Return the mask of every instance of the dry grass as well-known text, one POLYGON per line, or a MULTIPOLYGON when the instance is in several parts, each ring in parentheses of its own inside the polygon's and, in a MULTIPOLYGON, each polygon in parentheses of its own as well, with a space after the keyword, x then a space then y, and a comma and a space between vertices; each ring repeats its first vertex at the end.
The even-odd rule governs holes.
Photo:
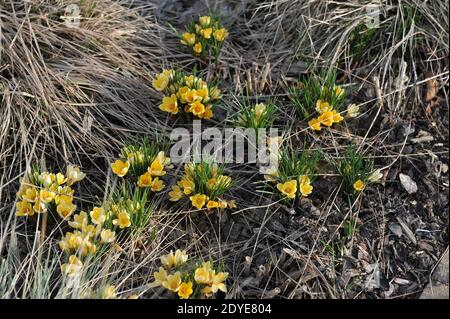
MULTIPOLYGON (((82 195, 87 208, 113 186, 106 168, 124 139, 145 135, 151 138, 170 127, 167 117, 156 111, 158 95, 150 86, 150 76, 169 63, 190 70, 197 62, 180 44, 165 23, 170 22, 179 29, 193 12, 185 2, 154 1, 149 5, 129 7, 129 1, 87 1, 84 10, 89 14, 78 29, 67 28, 61 18, 64 12, 56 1, 0 1, 0 255, 0 298, 79 297, 80 291, 70 294, 62 277, 58 275, 60 262, 57 246, 58 229, 41 245, 36 230, 14 216, 13 206, 19 178, 34 161, 53 167, 63 167, 69 162, 80 164, 87 171, 89 179, 82 195)), ((214 125, 222 125, 234 94, 247 86, 252 94, 278 100, 282 105, 276 124, 286 130, 286 142, 295 148, 306 140, 312 149, 322 149, 330 159, 340 158, 349 142, 355 142, 360 150, 380 163, 387 170, 402 161, 415 163, 430 154, 426 151, 403 155, 404 147, 412 144, 408 133, 394 141, 390 137, 395 127, 412 125, 418 115, 431 134, 448 141, 448 130, 436 115, 427 111, 424 99, 429 81, 435 81, 442 98, 448 99, 448 1, 389 1, 382 7, 382 23, 357 59, 350 37, 365 18, 365 3, 329 1, 270 1, 236 3, 232 1, 197 1, 193 8, 209 8, 221 12, 231 35, 224 48, 218 72, 224 92, 225 109, 214 125), (352 92, 351 98, 364 112, 356 122, 328 132, 319 139, 297 121, 295 111, 286 99, 286 87, 297 81, 299 75, 328 68, 337 67, 340 81, 352 92)), ((236 176, 245 176, 233 195, 239 204, 239 211, 218 216, 200 216, 186 210, 169 211, 162 200, 154 215, 152 229, 159 229, 156 238, 148 245, 138 245, 148 234, 124 243, 120 252, 112 250, 90 265, 81 286, 88 287, 115 284, 124 297, 134 293, 147 298, 162 297, 162 291, 151 290, 146 286, 161 254, 173 248, 185 248, 195 257, 214 256, 215 260, 223 261, 230 276, 228 298, 354 298, 371 296, 368 285, 375 272, 359 274, 363 283, 350 293, 349 282, 339 282, 337 278, 345 277, 344 260, 326 250, 326 245, 341 240, 344 223, 371 209, 375 214, 363 220, 378 238, 368 238, 352 233, 344 250, 363 250, 370 254, 373 264, 387 272, 390 267, 384 256, 384 236, 386 229, 388 195, 383 188, 372 191, 370 201, 364 202, 362 196, 350 204, 340 201, 340 184, 324 188, 328 195, 303 204, 302 212, 309 217, 293 218, 291 209, 254 190, 260 177, 250 165, 236 165, 228 169, 236 176), (288 236, 280 236, 279 227, 287 229, 288 236)), ((210 79, 216 70, 208 66, 199 75, 210 79)), ((448 156, 448 147, 432 151, 437 156, 448 156)), ((324 173, 323 178, 332 178, 331 173, 324 173)))

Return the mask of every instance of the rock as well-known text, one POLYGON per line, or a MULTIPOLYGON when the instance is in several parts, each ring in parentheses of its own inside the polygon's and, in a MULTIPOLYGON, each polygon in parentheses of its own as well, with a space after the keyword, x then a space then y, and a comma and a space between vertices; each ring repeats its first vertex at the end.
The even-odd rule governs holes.
POLYGON ((410 194, 416 193, 418 189, 416 182, 413 181, 408 175, 400 173, 399 176, 400 181, 404 189, 410 194))

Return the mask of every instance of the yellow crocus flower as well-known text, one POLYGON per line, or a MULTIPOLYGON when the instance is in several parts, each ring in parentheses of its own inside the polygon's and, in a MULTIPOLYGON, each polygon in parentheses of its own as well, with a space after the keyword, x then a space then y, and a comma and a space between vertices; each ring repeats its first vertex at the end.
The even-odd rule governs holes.
POLYGON ((197 90, 193 89, 188 89, 184 94, 182 98, 183 98, 184 102, 190 104, 196 102, 194 101, 199 101, 203 98, 197 94, 197 90))
POLYGON ((57 206, 57 213, 64 219, 68 218, 76 209, 76 205, 72 203, 66 203, 60 202, 57 206))
POLYGON ((313 191, 313 187, 310 183, 310 179, 308 176, 304 175, 300 177, 300 187, 299 187, 301 195, 305 197, 309 196, 312 192, 313 191))
POLYGON ((175 202, 180 200, 183 196, 184 195, 182 191, 179 186, 175 185, 172 185, 172 191, 169 192, 169 200, 175 202))
POLYGON ((328 102, 324 101, 323 101, 319 99, 316 103, 316 111, 321 114, 332 110, 332 108, 328 102))
POLYGON ((204 262, 201 267, 200 267, 195 270, 194 277, 195 281, 199 284, 209 284, 212 282, 213 270, 212 271, 210 262, 204 262))
POLYGON ((200 115, 200 118, 204 119, 208 120, 206 119, 211 119, 213 116, 212 106, 210 105, 206 107, 204 112, 200 115))
POLYGON ((164 96, 162 102, 162 104, 160 104, 159 109, 165 112, 171 113, 171 114, 175 115, 177 114, 179 110, 178 107, 178 103, 177 96, 174 94, 170 95, 172 96, 164 96))
POLYGON ((181 284, 181 274, 180 272, 176 272, 176 273, 172 275, 168 275, 166 279, 163 283, 163 287, 174 292, 177 292, 181 284))
POLYGON ((152 82, 153 88, 157 89, 156 90, 161 92, 165 90, 167 87, 169 83, 169 77, 163 73, 160 73, 152 82))
POLYGON ((205 106, 199 101, 195 101, 194 103, 190 104, 190 106, 189 111, 193 113, 193 114, 197 116, 201 116, 205 111, 205 106))
POLYGON ((196 54, 200 54, 202 51, 202 44, 198 42, 198 43, 195 44, 193 48, 193 50, 196 54))
POLYGON ((187 261, 188 257, 186 253, 186 251, 177 249, 174 254, 172 250, 166 255, 160 256, 161 264, 164 265, 167 269, 171 269, 173 267, 177 267, 183 264, 187 261))
POLYGON ((297 181, 295 180, 291 180, 284 183, 279 183, 277 184, 277 188, 278 190, 289 198, 291 199, 295 198, 295 195, 297 191, 297 181))
POLYGON ((342 88, 338 86, 334 86, 334 91, 335 95, 339 98, 345 93, 345 90, 342 88))
POLYGON ((117 219, 115 219, 113 220, 113 224, 117 226, 121 229, 123 229, 131 226, 131 222, 129 214, 125 211, 120 211, 117 215, 117 219))
POLYGON ((195 84, 199 81, 199 78, 193 75, 188 75, 190 76, 185 76, 184 79, 186 84, 188 88, 193 88, 195 84))
POLYGON ((266 110, 266 105, 262 103, 260 103, 255 105, 254 110, 255 118, 258 120, 262 117, 266 110))
POLYGON ((106 215, 104 209, 101 207, 94 207, 92 211, 90 213, 91 221, 96 225, 101 225, 105 222, 106 218, 106 215))
POLYGON ((185 86, 184 86, 180 88, 179 88, 177 93, 177 97, 179 98, 181 102, 185 103, 187 102, 185 98, 186 93, 190 90, 189 87, 185 86))
POLYGON ((333 112, 331 111, 326 111, 318 117, 318 119, 320 122, 322 124, 326 126, 331 127, 333 123, 333 112))
POLYGON ((195 44, 196 38, 195 34, 186 32, 182 34, 182 36, 181 43, 185 45, 191 46, 195 44))
POLYGON ((80 181, 86 177, 86 174, 82 172, 80 168, 78 166, 70 165, 66 168, 66 175, 67 179, 66 184, 68 186, 74 185, 73 184, 80 181))
POLYGON ((21 202, 17 202, 16 207, 16 216, 32 216, 34 215, 34 211, 32 206, 31 203, 23 201, 19 201, 21 202))
POLYGON ((47 210, 47 205, 38 199, 39 200, 36 200, 33 206, 33 210, 37 213, 45 213, 47 210))
POLYGON ((171 269, 175 264, 175 256, 172 250, 169 253, 169 254, 161 256, 160 258, 161 264, 167 268, 167 269, 171 269))
POLYGON ((178 288, 178 296, 182 299, 188 299, 193 292, 192 285, 193 287, 193 283, 191 282, 186 282, 188 283, 183 282, 178 288))
POLYGON ((75 229, 81 229, 87 225, 88 223, 88 216, 86 212, 82 211, 78 214, 75 214, 73 218, 73 221, 70 221, 68 222, 69 226, 70 226, 75 229))
POLYGON ((227 30, 228 29, 222 28, 217 30, 214 33, 214 38, 219 42, 220 42, 224 41, 226 37, 228 37, 229 34, 227 30))
POLYGON ((352 118, 357 117, 359 114, 359 106, 358 106, 355 104, 350 104, 347 108, 347 115, 352 118))
POLYGON ((309 127, 313 130, 320 131, 321 129, 321 122, 316 118, 311 119, 308 123, 309 127))
POLYGON ((138 186, 141 187, 151 187, 152 183, 152 176, 148 171, 143 174, 144 175, 139 176, 137 183, 138 186))
POLYGON ((166 281, 167 277, 167 272, 163 267, 159 267, 159 271, 158 272, 154 272, 153 274, 155 281, 152 285, 152 287, 156 287, 160 286, 166 281))
POLYGON ((175 255, 175 267, 177 267, 187 262, 188 256, 185 250, 183 250, 177 249, 175 252, 174 257, 175 255))
POLYGON ((31 188, 27 188, 22 196, 22 200, 27 202, 34 203, 37 199, 38 201, 38 192, 36 188, 34 187, 29 187, 31 188))
POLYGON ((110 243, 114 241, 115 239, 115 232, 108 229, 103 229, 100 234, 101 242, 104 243, 110 243))
POLYGON ((41 189, 40 192, 40 201, 41 201, 46 204, 47 204, 54 200, 55 196, 55 193, 51 191, 45 189, 41 189))
POLYGON ((55 175, 47 172, 42 172, 38 177, 39 182, 45 187, 47 188, 51 186, 51 185, 55 180, 55 175))
POLYGON ((163 267, 159 267, 159 271, 155 271, 153 274, 153 278, 156 280, 148 285, 151 288, 162 286, 163 284, 167 279, 167 272, 163 267))
POLYGON ((211 21, 211 17, 209 16, 203 16, 199 18, 199 22, 202 27, 206 27, 210 25, 211 21))
POLYGON ((208 198, 206 195, 202 194, 197 194, 193 196, 190 196, 190 200, 193 206, 197 208, 198 209, 202 209, 205 205, 208 198))
POLYGON ((151 190, 154 192, 158 192, 164 189, 165 185, 164 182, 157 177, 154 179, 153 180, 151 186, 151 190))
POLYGON ((55 179, 56 182, 58 186, 62 185, 63 184, 67 181, 67 178, 63 175, 65 174, 63 174, 59 172, 59 173, 56 174, 55 179))
POLYGON ((207 206, 208 209, 218 208, 220 207, 220 203, 216 201, 210 201, 212 200, 208 201, 207 206))
POLYGON ((208 28, 200 30, 200 34, 203 38, 208 39, 210 39, 212 34, 213 30, 212 28, 208 28))
POLYGON ((376 169, 378 170, 373 171, 369 177, 367 179, 368 182, 373 183, 377 183, 382 179, 383 175, 383 174, 380 169, 376 169))
POLYGON ((153 176, 162 176, 166 174, 166 173, 164 170, 164 165, 160 158, 157 157, 151 164, 148 169, 148 173, 152 175, 153 176))
POLYGON ((199 88, 201 89, 197 89, 196 92, 197 96, 199 96, 203 102, 207 102, 207 101, 209 97, 209 93, 207 88, 199 88))
POLYGON ((341 122, 344 118, 342 117, 340 113, 339 113, 335 110, 333 110, 332 113, 332 121, 333 123, 337 123, 341 122))
POLYGON ((219 88, 217 87, 212 87, 211 89, 210 87, 209 93, 210 99, 213 100, 213 101, 218 99, 221 98, 221 92, 219 88))
POLYGON ((113 163, 111 164, 112 170, 116 175, 120 177, 123 177, 127 174, 130 167, 130 164, 128 160, 124 162, 123 161, 118 159, 113 163))
POLYGON ((80 271, 83 265, 76 255, 72 255, 69 257, 69 261, 61 266, 61 269, 62 273, 66 274, 67 276, 72 277, 78 274, 80 271))
POLYGON ((221 187, 229 187, 231 185, 232 181, 231 177, 225 175, 221 175, 217 177, 217 185, 221 187))
POLYGON ((360 179, 359 179, 353 184, 353 188, 358 192, 362 191, 365 187, 365 183, 360 179))
POLYGON ((215 293, 218 291, 227 292, 227 288, 224 282, 227 278, 228 277, 228 273, 224 272, 219 272, 218 274, 214 274, 212 278, 211 289, 212 292, 215 293))

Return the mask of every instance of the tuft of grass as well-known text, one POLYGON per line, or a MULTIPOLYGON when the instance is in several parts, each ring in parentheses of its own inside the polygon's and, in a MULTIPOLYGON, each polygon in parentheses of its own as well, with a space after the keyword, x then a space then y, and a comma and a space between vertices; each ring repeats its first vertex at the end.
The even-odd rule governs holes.
POLYGON ((343 157, 331 163, 338 177, 338 181, 342 184, 343 189, 346 194, 352 196, 356 195, 360 192, 354 188, 356 181, 362 181, 366 186, 369 182, 369 178, 373 172, 373 161, 369 159, 365 156, 356 150, 356 148, 352 145, 347 148, 345 153, 343 157))
POLYGON ((263 129, 271 127, 274 121, 277 110, 277 106, 272 100, 268 100, 262 103, 257 103, 253 104, 248 97, 239 99, 240 98, 235 98, 237 109, 237 113, 234 119, 234 123, 236 127, 251 128, 255 129, 256 134, 259 129, 263 129))
POLYGON ((330 70, 321 76, 314 74, 308 75, 299 80, 299 85, 290 87, 288 90, 289 97, 297 111, 297 114, 303 119, 309 119, 316 111, 316 104, 318 100, 325 101, 329 103, 338 113, 341 109, 345 100, 346 91, 336 85, 336 71, 330 70))

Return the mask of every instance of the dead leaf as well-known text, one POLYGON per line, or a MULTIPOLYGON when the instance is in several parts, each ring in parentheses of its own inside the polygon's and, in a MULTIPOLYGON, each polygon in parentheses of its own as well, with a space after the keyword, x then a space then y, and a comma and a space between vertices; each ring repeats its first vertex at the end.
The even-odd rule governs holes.
POLYGON ((429 79, 426 82, 427 89, 426 90, 425 100, 427 105, 426 109, 426 113, 430 116, 432 115, 433 108, 438 105, 439 105, 439 100, 437 95, 438 91, 438 83, 436 79, 437 78, 429 78, 434 75, 430 73, 425 74, 429 79))
POLYGON ((417 244, 417 240, 413 232, 403 221, 403 220, 398 217, 396 218, 399 223, 407 236, 414 244, 417 244))
POLYGON ((426 81, 427 90, 426 93, 425 101, 428 103, 430 102, 437 97, 438 88, 438 84, 436 78, 431 78, 426 81))

